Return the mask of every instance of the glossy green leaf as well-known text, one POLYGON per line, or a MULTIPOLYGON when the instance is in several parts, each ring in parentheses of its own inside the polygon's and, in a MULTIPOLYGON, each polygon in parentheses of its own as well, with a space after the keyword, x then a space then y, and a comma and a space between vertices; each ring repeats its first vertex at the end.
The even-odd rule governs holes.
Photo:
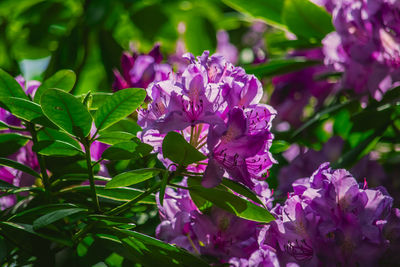
POLYGON ((126 142, 118 143, 108 148, 103 152, 102 157, 102 158, 112 160, 118 160, 131 159, 135 157, 137 152, 136 151, 137 146, 138 148, 138 144, 132 141, 130 142, 126 142))
POLYGON ((220 208, 225 210, 241 218, 258 222, 267 223, 275 219, 269 212, 269 211, 249 201, 239 197, 230 192, 217 189, 213 188, 205 188, 201 186, 193 186, 189 188, 191 194, 197 195, 206 200, 209 201, 220 208))
POLYGON ((77 150, 82 151, 81 148, 80 144, 73 138, 69 135, 61 131, 56 130, 49 128, 42 128, 37 134, 38 141, 46 141, 50 140, 55 141, 55 140, 64 142, 69 144, 76 148, 77 150))
POLYGON ((0 153, 0 157, 5 157, 10 155, 16 152, 17 151, 29 141, 29 136, 13 133, 6 133, 4 134, 0 134, 0 148, 1 146, 0 153))
POLYGON ((251 66, 246 66, 245 69, 247 73, 256 75, 258 77, 270 77, 284 74, 300 70, 307 67, 313 66, 318 64, 322 64, 322 62, 314 60, 308 60, 301 58, 292 58, 290 59, 273 59, 264 64, 262 64, 251 66))
POLYGON ((284 5, 282 13, 282 19, 285 24, 290 31, 300 37, 312 39, 321 40, 330 32, 335 31, 332 22, 332 17, 324 8, 317 5, 308 0, 288 0, 284 1, 284 5))
POLYGON ((274 140, 272 144, 270 150, 269 148, 269 152, 273 154, 277 153, 281 153, 287 150, 290 146, 290 144, 289 143, 282 140, 274 140))
POLYGON ((2 121, 0 121, 0 130, 9 129, 11 127, 13 126, 11 126, 6 123, 2 121))
POLYGON ((98 92, 94 92, 96 93, 92 93, 92 99, 90 107, 90 109, 96 110, 104 104, 108 99, 112 97, 113 94, 112 93, 98 92))
POLYGON ((10 75, 4 71, 5 70, 0 69, 0 97, 16 97, 29 100, 28 96, 26 94, 22 88, 16 80, 10 75))
POLYGON ((241 184, 235 181, 225 178, 224 177, 221 183, 221 184, 225 186, 231 190, 255 202, 262 205, 264 204, 261 201, 253 191, 241 184))
POLYGON ((79 149, 78 149, 74 146, 66 142, 61 141, 57 140, 43 140, 45 141, 40 141, 33 146, 32 149, 33 151, 37 152, 42 155, 49 156, 73 156, 83 152, 79 149))
MULTIPOLYGON (((123 188, 113 188, 107 189, 103 186, 96 186, 96 192, 99 197, 116 201, 126 202, 131 200, 135 198, 143 193, 143 191, 138 189, 125 187, 123 188)), ((90 186, 74 186, 76 187, 67 188, 60 191, 64 193, 71 192, 79 192, 87 194, 89 197, 90 193, 90 186)), ((150 195, 139 201, 139 203, 156 204, 155 197, 154 195, 150 195)))
POLYGON ((137 109, 142 103, 147 93, 143 89, 137 88, 129 88, 127 89, 121 90, 115 93, 109 98, 99 107, 94 116, 95 124, 98 130, 103 130, 107 128, 121 120, 129 115, 137 109))
POLYGON ((86 209, 78 208, 71 208, 67 209, 60 209, 46 214, 36 219, 33 223, 33 227, 35 230, 46 226, 61 219, 74 214, 83 212, 87 211, 86 209))
POLYGON ((206 159, 206 156, 205 156, 195 148, 186 141, 179 133, 175 132, 169 132, 165 137, 163 141, 162 147, 163 157, 167 158, 180 165, 186 165, 206 159))
POLYGON ((4 181, 5 180, 0 180, 0 191, 7 191, 12 189, 16 189, 19 188, 11 184, 4 181))
POLYGON ((103 152, 102 157, 105 159, 115 160, 134 159, 148 155, 153 149, 150 145, 143 143, 142 143, 136 138, 129 142, 124 142, 118 143, 108 148, 103 152))
POLYGON ((136 184, 149 179, 157 175, 160 171, 159 169, 138 169, 136 170, 130 171, 123 173, 117 175, 117 176, 113 177, 111 181, 107 183, 106 187, 104 188, 112 188, 128 186, 136 184))
MULTIPOLYGON (((130 218, 126 218, 121 216, 111 216, 95 214, 90 214, 92 215, 88 215, 87 219, 93 221, 102 222, 106 227, 113 226, 117 226, 121 227, 122 226, 126 226, 130 229, 134 227, 135 227, 134 221, 130 218)), ((96 224, 96 227, 99 227, 99 224, 96 224)), ((126 229, 128 228, 123 227, 126 229)))
POLYGON ((38 218, 38 216, 41 216, 52 212, 58 210, 62 209, 77 208, 77 206, 72 204, 66 203, 62 203, 64 204, 48 204, 24 210, 14 215, 9 218, 9 221, 13 221, 17 222, 27 220, 31 220, 34 218, 38 218))
POLYGON ((163 172, 162 179, 160 187, 159 200, 161 206, 163 206, 164 196, 165 196, 165 192, 169 178, 170 173, 166 170, 163 172))
POLYGON ((103 143, 112 145, 123 142, 126 142, 136 137, 136 135, 127 132, 119 131, 108 131, 106 132, 101 132, 99 137, 96 138, 96 140, 103 143))
POLYGON ((23 237, 25 241, 20 245, 25 249, 38 251, 35 247, 35 243, 31 243, 38 240, 32 239, 31 235, 32 235, 53 241, 65 246, 72 246, 73 242, 64 235, 60 231, 40 232, 35 231, 32 225, 28 224, 21 223, 5 222, 0 221, 0 230, 2 235, 5 235, 16 243, 20 243, 17 241, 21 241, 21 237, 23 237))
POLYGON ((336 104, 329 107, 315 114, 314 115, 313 117, 308 120, 294 131, 291 137, 291 138, 295 138, 301 133, 313 125, 317 122, 328 116, 328 114, 332 114, 343 108, 345 108, 357 103, 357 101, 348 101, 348 102, 336 104))
POLYGON ((136 121, 135 121, 130 118, 125 118, 123 119, 104 130, 99 132, 100 135, 102 135, 106 133, 117 131, 122 132, 124 132, 136 135, 136 133, 142 130, 142 128, 138 125, 136 121))
POLYGON ((366 138, 359 143, 353 148, 345 153, 340 157, 336 163, 331 165, 335 168, 350 168, 356 161, 360 159, 371 151, 379 140, 386 129, 389 125, 389 122, 379 128, 372 130, 373 132, 366 138))
POLYGON ((209 266, 206 262, 184 250, 151 237, 138 232, 128 230, 114 229, 115 233, 130 253, 131 255, 135 257, 135 262, 141 263, 145 266, 191 266, 195 267, 200 266, 209 266), (155 250, 159 253, 154 253, 155 250))
POLYGON ((287 0, 250 0, 252 1, 244 0, 223 0, 226 4, 239 11, 240 12, 247 14, 255 18, 264 20, 269 24, 280 27, 281 28, 285 28, 284 24, 282 21, 281 16, 283 9, 284 2, 289 1, 287 0))
POLYGON ((21 119, 45 126, 54 128, 58 128, 46 117, 45 117, 40 106, 40 105, 29 100, 24 99, 15 97, 3 97, 5 98, 0 98, 0 102, 4 104, 4 105, 12 114, 21 119))
POLYGON ((51 121, 64 130, 68 133, 75 136, 82 137, 86 137, 90 132, 92 124, 92 118, 90 114, 84 105, 80 101, 70 94, 58 89, 47 89, 43 94, 41 98, 41 103, 42 109, 44 113, 51 121))
POLYGON ((7 158, 0 158, 0 165, 3 166, 7 166, 17 170, 19 170, 23 172, 31 175, 35 177, 40 177, 40 175, 35 171, 28 166, 20 163, 16 161, 11 160, 7 158))
POLYGON ((68 92, 72 89, 74 85, 76 80, 76 76, 74 72, 71 70, 61 70, 55 73, 55 74, 44 81, 38 88, 35 94, 34 101, 34 102, 39 103, 42 95, 45 91, 51 88, 61 89, 62 90, 68 92))

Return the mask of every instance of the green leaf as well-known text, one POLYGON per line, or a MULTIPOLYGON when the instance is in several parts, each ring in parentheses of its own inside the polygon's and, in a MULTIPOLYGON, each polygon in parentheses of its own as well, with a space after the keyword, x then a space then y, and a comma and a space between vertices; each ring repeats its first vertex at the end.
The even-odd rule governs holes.
POLYGON ((22 236, 26 241, 20 246, 26 249, 35 251, 39 248, 35 248, 35 241, 37 242, 39 240, 31 239, 31 235, 32 235, 46 239, 56 242, 65 246, 72 246, 73 244, 71 240, 67 239, 67 237, 62 235, 59 231, 42 232, 38 232, 34 230, 32 225, 22 223, 4 222, 0 222, 0 230, 2 233, 2 235, 5 235, 16 243, 20 243, 22 236))
POLYGON ((100 132, 100 136, 95 139, 98 141, 107 144, 114 145, 118 143, 130 141, 132 139, 136 137, 136 135, 127 132, 119 131, 109 131, 111 132, 106 131, 108 132, 100 132))
POLYGON ((11 126, 6 123, 2 121, 0 121, 0 130, 9 129, 11 127, 13 126, 11 126))
POLYGON ((54 124, 45 117, 40 106, 32 101, 20 98, 12 97, 6 97, 0 98, 0 102, 2 102, 5 106, 12 114, 21 119, 42 125, 54 128, 58 128, 54 124))
POLYGON ((322 40, 326 35, 334 30, 332 22, 332 18, 330 14, 321 7, 315 4, 308 0, 288 0, 284 1, 284 5, 282 13, 282 19, 290 31, 298 36, 311 39, 322 40))
POLYGON ((159 201, 161 205, 162 207, 163 205, 163 204, 165 193, 166 188, 169 178, 169 174, 170 174, 166 169, 163 174, 162 181, 161 181, 159 197, 159 201))
POLYGON ((316 65, 321 64, 321 61, 313 60, 307 60, 303 58, 291 58, 289 59, 273 59, 269 61, 265 64, 246 66, 245 69, 247 73, 256 75, 258 77, 270 77, 284 74, 300 70, 307 67, 316 65))
POLYGON ((103 130, 107 128, 121 120, 129 115, 137 109, 142 103, 146 95, 145 89, 137 88, 127 88, 119 91, 114 94, 103 103, 96 112, 94 118, 96 126, 98 130, 103 130))
POLYGON ((141 131, 142 129, 135 121, 129 118, 125 118, 114 124, 105 130, 99 132, 100 135, 104 135, 103 134, 116 131, 130 133, 130 134, 134 134, 136 137, 137 132, 141 131))
POLYGON ((285 151, 290 147, 290 143, 286 142, 282 140, 274 140, 270 149, 269 150, 272 154, 281 153, 285 151))
POLYGON ((106 187, 104 188, 112 188, 129 186, 135 184, 136 184, 149 179, 157 175, 161 170, 157 169, 139 169, 131 171, 130 171, 123 173, 117 175, 117 176, 113 177, 111 181, 107 183, 106 187))
POLYGON ((317 113, 298 128, 294 132, 291 137, 291 138, 295 138, 301 133, 319 121, 325 118, 327 118, 328 114, 332 114, 336 112, 341 109, 346 108, 354 104, 357 104, 357 101, 348 101, 348 102, 336 104, 329 107, 317 113))
POLYGON ((0 191, 7 191, 11 189, 16 189, 19 188, 11 184, 4 181, 5 180, 0 180, 0 191))
POLYGON ((92 93, 92 101, 89 109, 96 110, 102 106, 105 102, 106 101, 110 98, 111 98, 113 94, 112 93, 98 92, 94 92, 96 93, 92 93))
POLYGON ((85 212, 87 211, 86 209, 78 208, 70 208, 68 209, 62 209, 51 212, 40 217, 33 222, 33 229, 38 229, 46 226, 61 219, 66 217, 77 213, 85 212))
POLYGON ((138 232, 128 230, 116 229, 114 227, 114 232, 129 251, 131 255, 135 257, 135 262, 141 263, 145 266, 191 266, 195 267, 200 266, 209 266, 206 262, 184 250, 151 237, 138 232), (159 253, 154 253, 156 251, 159 253))
POLYGON ((102 158, 112 160, 118 160, 131 159, 137 156, 136 148, 140 145, 132 141, 130 142, 126 142, 118 143, 108 148, 103 152, 102 157, 102 158))
POLYGON ((82 151, 81 148, 80 144, 73 138, 69 135, 61 131, 56 130, 48 128, 42 128, 37 134, 38 141, 49 141, 47 140, 56 141, 61 141, 69 144, 75 147, 77 150, 82 151))
MULTIPOLYGON (((92 215, 88 215, 87 219, 93 221, 95 221, 104 223, 105 226, 125 226, 130 228, 128 229, 135 227, 134 221, 130 218, 127 218, 119 216, 109 216, 105 215, 91 214, 92 215)), ((98 223, 95 227, 99 227, 98 223)))
POLYGON ((39 216, 50 213, 51 212, 62 209, 77 208, 77 206, 72 204, 66 203, 62 204, 51 204, 43 205, 33 208, 25 210, 22 211, 14 215, 7 220, 12 221, 17 221, 15 222, 30 220, 39 216))
MULTIPOLYGON (((96 186, 96 192, 98 196, 107 199, 123 202, 129 201, 135 198, 143 193, 143 191, 138 189, 125 187, 126 188, 115 188, 107 189, 103 186, 96 186)), ((64 193, 71 192, 80 192, 90 195, 90 186, 74 186, 74 187, 63 189, 60 191, 64 193)), ((156 204, 155 197, 154 195, 150 195, 139 201, 139 203, 152 204, 156 204)))
POLYGON ((42 155, 49 156, 74 156, 80 153, 84 154, 83 153, 83 151, 66 142, 61 141, 57 140, 43 140, 45 141, 40 141, 33 146, 32 150, 42 155))
POLYGON ((0 97, 16 97, 29 100, 29 98, 24 91, 17 81, 10 75, 4 71, 5 70, 0 69, 0 97))
POLYGON ((247 14, 255 18, 264 20, 269 24, 282 28, 285 28, 281 18, 281 14, 283 9, 284 2, 286 2, 289 0, 283 1, 285 0, 250 0, 252 1, 244 0, 223 0, 226 4, 240 12, 247 14))
POLYGON ((0 148, 1 146, 0 153, 0 157, 5 157, 10 155, 16 152, 17 151, 29 141, 29 136, 13 133, 6 133, 4 134, 0 134, 0 148))
POLYGON ((200 152, 186 141, 183 136, 176 132, 169 132, 165 137, 163 141, 162 148, 163 156, 171 160, 175 163, 186 166, 192 163, 200 161, 208 158, 200 152))
POLYGON ((239 183, 230 179, 224 178, 223 179, 221 183, 221 184, 225 186, 231 190, 255 202, 262 205, 264 204, 261 201, 253 191, 239 183))
POLYGON ((38 88, 35 94, 34 101, 34 102, 38 103, 41 101, 41 97, 44 92, 49 89, 52 88, 60 89, 64 91, 68 92, 72 89, 74 85, 76 80, 76 76, 74 72, 71 70, 61 70, 55 73, 55 74, 44 81, 38 88))
POLYGON ((269 211, 249 201, 239 197, 230 192, 217 189, 213 188, 205 188, 201 186, 193 186, 189 188, 191 194, 197 195, 206 200, 209 201, 218 207, 231 213, 241 218, 258 222, 267 223, 275 219, 269 212, 269 211))
POLYGON ((68 133, 75 136, 82 137, 86 137, 90 132, 92 124, 92 118, 90 114, 84 105, 80 101, 70 94, 58 89, 47 89, 43 94, 41 98, 41 105, 44 113, 51 121, 64 130, 68 133))
POLYGON ((35 177, 39 177, 40 179, 40 174, 39 174, 32 169, 28 166, 15 161, 11 160, 7 158, 1 158, 0 156, 0 165, 3 166, 7 166, 17 170, 19 170, 26 173, 31 175, 35 177))
POLYGON ((331 165, 335 168, 349 168, 356 162, 371 151, 375 146, 377 142, 378 142, 389 125, 390 124, 386 124, 379 128, 373 130, 372 134, 371 134, 366 138, 360 142, 357 146, 353 148, 349 151, 345 153, 340 157, 336 163, 335 163, 331 165))

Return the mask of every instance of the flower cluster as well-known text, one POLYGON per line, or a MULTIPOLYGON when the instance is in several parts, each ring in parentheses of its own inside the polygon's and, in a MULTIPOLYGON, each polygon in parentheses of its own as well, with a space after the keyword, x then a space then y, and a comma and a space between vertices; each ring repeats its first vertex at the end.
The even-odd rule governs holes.
POLYGON ((227 212, 215 207, 211 207, 207 212, 200 212, 195 205, 190 197, 187 190, 178 189, 177 191, 167 188, 163 206, 159 204, 161 223, 156 230, 157 237, 170 243, 175 244, 197 254, 212 256, 218 258, 222 262, 227 262, 233 257, 247 258, 258 249, 257 238, 257 223, 239 218, 227 212))
MULTIPOLYGON (((252 75, 247 75, 243 69, 234 66, 218 54, 212 56, 206 51, 196 59, 192 54, 184 54, 189 63, 181 75, 171 75, 169 80, 152 83, 146 90, 150 101, 146 109, 138 110, 138 124, 144 128, 140 136, 144 142, 152 145, 166 167, 172 163, 162 155, 162 140, 169 131, 179 132, 188 142, 208 157, 199 164, 188 165, 188 170, 203 175, 202 186, 213 187, 218 185, 224 176, 242 183, 254 191, 267 206, 271 207, 272 193, 264 179, 269 169, 275 161, 269 152, 273 137, 270 132, 271 122, 276 112, 270 106, 259 104, 263 92, 261 83, 252 75)), ((206 211, 201 211, 196 207, 187 191, 167 189, 163 206, 159 205, 162 222, 157 229, 157 237, 185 248, 193 252, 216 257, 226 263, 232 258, 248 258, 258 249, 257 236, 257 223, 239 218, 213 206, 206 211)))
POLYGON ((400 80, 400 15, 400 6, 397 1, 387 0, 358 0, 356 1, 346 0, 334 1, 333 16, 333 21, 336 31, 330 34, 323 40, 324 48, 324 52, 326 56, 325 62, 334 66, 336 70, 343 71, 343 75, 341 87, 345 89, 354 89, 357 94, 364 94, 368 92, 376 99, 380 100, 385 92, 399 84, 400 80))
POLYGON ((337 264, 345 266, 373 266, 390 244, 384 234, 387 225, 392 228, 399 228, 398 221, 392 222, 390 218, 399 212, 397 209, 392 209, 392 199, 382 186, 375 189, 367 189, 367 183, 360 186, 350 173, 342 169, 334 170, 329 167, 329 163, 324 163, 308 178, 300 179, 293 183, 294 192, 290 194, 283 206, 278 206, 273 209, 277 219, 259 233, 261 244, 275 246, 280 263, 298 262, 305 266, 336 266, 337 264))
MULTIPOLYGON (((274 162, 269 152, 273 136, 270 132, 271 122, 276 113, 270 106, 259 104, 263 92, 261 83, 254 76, 246 74, 242 68, 235 67, 221 56, 217 55, 209 56, 208 51, 196 59, 190 54, 184 55, 190 63, 181 76, 173 76, 168 80, 150 84, 147 90, 148 97, 152 100, 147 109, 140 110, 138 114, 138 124, 143 127, 142 140, 154 146, 156 151, 161 153, 161 143, 164 136, 171 131, 182 131, 183 136, 208 157, 207 166, 204 171, 203 185, 207 187, 217 186, 226 172, 231 178, 253 188, 255 179, 262 179, 274 162)), ((162 160, 168 165, 168 161, 162 160)))

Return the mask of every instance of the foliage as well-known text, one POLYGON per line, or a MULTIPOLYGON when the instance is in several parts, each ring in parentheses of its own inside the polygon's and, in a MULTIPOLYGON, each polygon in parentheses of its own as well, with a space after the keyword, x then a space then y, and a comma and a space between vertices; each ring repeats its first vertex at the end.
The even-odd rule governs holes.
MULTIPOLYGON (((305 103, 298 99, 306 90, 292 94, 300 84, 284 85, 279 97, 301 109, 294 122, 285 118, 273 94, 278 94, 279 83, 297 73, 304 77, 310 69, 326 68, 322 58, 307 57, 297 51, 321 49, 325 37, 335 30, 330 11, 307 0, 250 1, 246 0, 168 1, 92 1, 70 0, 65 1, 3 0, 0 5, 0 169, 0 187, 0 262, 2 266, 16 265, 59 266, 89 266, 102 264, 113 266, 206 266, 229 262, 218 255, 205 256, 195 247, 205 247, 200 239, 195 245, 187 232, 193 250, 186 250, 180 245, 169 244, 153 237, 160 222, 158 212, 165 217, 163 208, 175 201, 172 192, 186 192, 179 197, 190 198, 199 214, 210 216, 217 210, 227 218, 240 219, 258 227, 286 215, 271 208, 273 204, 287 205, 282 172, 296 162, 289 155, 294 147, 302 150, 296 156, 315 151, 322 153, 331 138, 340 137, 342 144, 337 156, 328 159, 335 168, 356 169, 365 158, 375 158, 385 171, 385 180, 377 182, 368 176, 374 185, 385 185, 394 199, 394 207, 398 207, 400 192, 398 184, 400 129, 400 87, 393 86, 379 99, 364 92, 361 96, 350 88, 341 88, 339 82, 344 73, 332 68, 313 73, 311 81, 329 83, 329 93, 321 97, 309 93, 305 103), (201 150, 208 142, 200 136, 202 130, 192 121, 187 134, 180 129, 161 128, 162 140, 158 143, 146 140, 146 134, 153 134, 154 126, 139 127, 142 111, 154 106, 152 83, 147 88, 115 88, 122 51, 139 52, 149 51, 155 42, 161 42, 161 51, 170 57, 161 62, 171 64, 170 70, 179 73, 179 63, 170 59, 179 55, 178 47, 181 41, 189 52, 199 56, 204 50, 218 51, 216 36, 220 29, 227 30, 240 53, 238 62, 248 74, 253 74, 262 81, 266 95, 261 101, 272 105, 278 112, 267 149, 277 161, 259 180, 265 179, 274 193, 273 202, 241 180, 220 175, 218 185, 209 188, 202 186, 200 174, 191 167, 211 164, 212 155, 201 150), (258 65, 256 45, 247 43, 249 29, 256 18, 268 24, 257 41, 266 44, 265 53, 268 58, 258 65), (26 80, 40 80, 32 93, 14 77, 21 73, 26 80), (2 207, 2 200, 16 204, 2 207), (8 175, 19 179, 2 179, 8 175), (245 56, 254 49, 250 58, 245 56)), ((181 115, 181 110, 174 111, 171 121, 181 115)), ((264 128, 276 114, 271 113, 264 128)), ((124 76, 124 60, 120 71, 124 76)), ((226 168, 221 172, 226 175, 230 170, 226 168)), ((226 113, 225 122, 232 120, 226 113)), ((230 130, 229 125, 220 139, 230 130)), ((365 177, 357 177, 361 183, 365 177)))

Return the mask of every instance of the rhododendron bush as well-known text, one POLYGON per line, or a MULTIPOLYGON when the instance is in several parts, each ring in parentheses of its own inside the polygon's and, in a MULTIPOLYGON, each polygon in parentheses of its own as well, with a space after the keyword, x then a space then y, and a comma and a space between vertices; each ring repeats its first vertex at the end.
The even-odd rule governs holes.
POLYGON ((0 266, 363 266, 395 266, 400 259, 400 3, 394 0, 301 0, 109 1, 25 1, 3 0, 0 4, 0 221, 0 266))

